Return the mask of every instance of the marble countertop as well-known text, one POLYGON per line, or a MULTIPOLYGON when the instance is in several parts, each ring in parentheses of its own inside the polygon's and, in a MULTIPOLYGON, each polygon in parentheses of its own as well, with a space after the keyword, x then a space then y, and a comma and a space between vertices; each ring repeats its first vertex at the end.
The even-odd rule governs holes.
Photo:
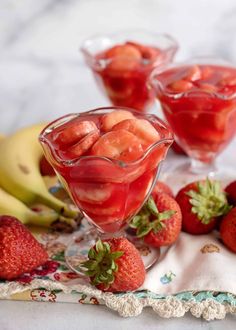
MULTIPOLYGON (((65 113, 81 111, 100 106, 108 105, 108 101, 98 91, 89 70, 85 67, 78 49, 83 39, 94 34, 137 28, 169 33, 179 42, 180 49, 177 55, 178 60, 200 55, 214 55, 236 63, 236 0, 145 0, 39 0, 1 0, 0 13, 0 132, 7 133, 31 123, 53 119, 65 113)), ((151 310, 147 310, 136 319, 122 319, 103 307, 85 306, 66 304, 56 304, 0 301, 0 330, 25 329, 79 329, 104 329, 108 325, 115 329, 142 329, 148 324, 149 329, 158 329, 166 326, 170 329, 213 329, 232 329, 236 319, 229 315, 225 321, 209 323, 188 316, 178 320, 160 320, 151 310)), ((221 164, 234 164, 235 141, 221 156, 219 160, 221 164)))

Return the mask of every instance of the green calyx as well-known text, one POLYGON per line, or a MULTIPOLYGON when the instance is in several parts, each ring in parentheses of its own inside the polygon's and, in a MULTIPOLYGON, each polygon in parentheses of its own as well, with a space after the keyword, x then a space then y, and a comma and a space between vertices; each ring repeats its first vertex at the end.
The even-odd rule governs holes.
POLYGON ((161 230, 166 227, 165 222, 165 220, 167 220, 171 218, 176 212, 172 210, 168 210, 160 213, 158 210, 154 200, 152 196, 150 196, 148 200, 144 205, 140 212, 133 218, 130 224, 131 229, 132 228, 137 229, 136 234, 139 238, 146 236, 150 231, 152 231, 156 234, 157 233, 161 230))
POLYGON ((95 285, 104 284, 107 289, 114 281, 114 275, 118 270, 118 266, 115 261, 125 253, 123 251, 119 251, 111 252, 110 246, 108 242, 103 242, 99 239, 94 247, 89 250, 88 257, 90 259, 82 263, 82 267, 87 268, 87 271, 85 271, 85 275, 89 276, 91 279, 91 284, 95 285))
POLYGON ((213 218, 221 216, 227 214, 231 208, 227 201, 226 194, 222 189, 219 181, 210 181, 208 178, 206 181, 197 183, 197 191, 191 190, 185 193, 192 198, 189 200, 192 206, 192 212, 197 215, 198 219, 204 224, 209 224, 213 218))

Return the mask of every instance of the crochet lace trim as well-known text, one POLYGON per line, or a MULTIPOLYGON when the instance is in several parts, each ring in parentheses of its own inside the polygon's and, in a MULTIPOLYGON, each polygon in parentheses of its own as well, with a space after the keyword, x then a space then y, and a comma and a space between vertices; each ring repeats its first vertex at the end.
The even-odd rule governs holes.
POLYGON ((153 311, 159 316, 164 318, 183 317, 187 311, 189 312, 194 316, 198 318, 201 317, 209 321, 215 319, 224 319, 227 313, 236 314, 236 297, 228 293, 203 293, 189 292, 168 296, 164 296, 152 294, 132 293, 120 294, 106 293, 91 287, 84 285, 74 285, 66 286, 61 283, 45 280, 35 279, 28 285, 15 282, 1 283, 0 288, 0 298, 5 298, 9 297, 13 294, 42 287, 49 291, 60 290, 66 293, 70 293, 74 291, 86 294, 86 295, 95 297, 98 299, 109 308, 117 312, 124 317, 132 317, 141 314, 144 307, 152 307, 153 311), (220 297, 217 302, 217 294, 220 297), (198 293, 198 299, 195 298, 198 293), (199 299, 199 294, 202 298, 199 299))

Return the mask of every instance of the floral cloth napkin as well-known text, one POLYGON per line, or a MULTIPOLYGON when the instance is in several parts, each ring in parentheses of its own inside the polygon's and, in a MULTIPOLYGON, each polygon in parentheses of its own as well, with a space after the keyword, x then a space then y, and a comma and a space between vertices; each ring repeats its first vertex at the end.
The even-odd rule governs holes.
MULTIPOLYGON (((90 286, 88 280, 74 273, 67 267, 64 256, 64 252, 68 243, 72 239, 72 234, 60 234, 36 228, 31 230, 49 253, 50 259, 45 266, 23 276, 15 281, 8 282, 0 281, 0 299, 7 299, 41 301, 99 304, 105 304, 110 308, 117 311, 123 316, 134 316, 140 314, 145 306, 151 306, 158 315, 164 317, 182 317, 188 310, 196 317, 202 316, 208 320, 216 318, 221 319, 225 317, 226 313, 236 313, 236 256, 224 247, 218 238, 217 232, 210 235, 194 236, 182 233, 175 245, 163 251, 157 263, 148 271, 144 285, 138 292, 120 294, 104 293, 90 286)), ((140 252, 146 255, 150 250, 139 245, 140 252)), ((87 225, 85 220, 83 220, 80 230, 86 230, 87 225)))
MULTIPOLYGON (((116 311, 123 316, 135 316, 140 314, 144 307, 150 306, 159 316, 168 318, 173 317, 181 317, 188 311, 197 317, 202 317, 208 320, 224 318, 227 313, 236 313, 236 255, 223 246, 216 231, 210 235, 194 236, 182 233, 176 243, 167 249, 162 250, 159 260, 147 273, 145 282, 141 288, 135 292, 115 294, 102 292, 90 286, 88 279, 74 273, 69 269, 65 261, 64 252, 74 234, 63 234, 39 228, 31 228, 33 233, 44 246, 48 252, 50 259, 44 266, 14 281, 0 281, 0 299, 6 299, 76 303, 103 304, 116 311)), ((151 252, 149 248, 143 244, 139 244, 138 248, 142 256, 147 257, 151 252)), ((88 230, 88 224, 84 218, 78 231, 88 230)))

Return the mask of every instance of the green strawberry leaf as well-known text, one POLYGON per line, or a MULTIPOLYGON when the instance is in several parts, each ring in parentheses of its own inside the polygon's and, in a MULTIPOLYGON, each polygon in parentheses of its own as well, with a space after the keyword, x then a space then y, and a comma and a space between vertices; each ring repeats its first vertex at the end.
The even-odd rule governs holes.
POLYGON ((121 257, 124 253, 123 251, 114 251, 116 252, 112 252, 110 255, 111 259, 115 260, 116 259, 121 257))
POLYGON ((152 196, 150 196, 148 200, 146 205, 148 209, 151 213, 153 215, 158 216, 159 212, 156 205, 154 200, 152 196))
POLYGON ((140 228, 137 228, 136 236, 139 238, 146 236, 152 229, 152 227, 148 224, 149 225, 145 225, 138 227, 140 228))
POLYGON ((222 189, 219 181, 212 181, 207 178, 206 181, 197 183, 197 191, 193 190, 186 192, 186 195, 190 197, 189 201, 192 206, 191 210, 193 214, 196 214, 197 218, 204 224, 208 224, 215 218, 227 214, 232 207, 227 202, 226 194, 222 189))
POLYGON ((167 220, 171 218, 175 213, 176 215, 176 211, 172 210, 167 210, 169 211, 165 211, 159 214, 158 219, 160 221, 167 220))

